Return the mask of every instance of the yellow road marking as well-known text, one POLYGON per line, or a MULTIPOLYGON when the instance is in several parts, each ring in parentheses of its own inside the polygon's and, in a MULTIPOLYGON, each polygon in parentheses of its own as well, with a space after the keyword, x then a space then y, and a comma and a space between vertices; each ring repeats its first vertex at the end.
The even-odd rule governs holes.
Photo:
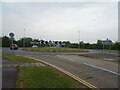
POLYGON ((71 77, 81 83, 89 88, 93 89, 97 89, 97 90, 99 89, 95 86, 91 84, 80 78, 67 71, 62 69, 63 68, 58 67, 47 62, 43 61, 39 59, 33 58, 34 57, 25 56, 25 57, 33 59, 41 62, 54 68, 58 70, 71 77))

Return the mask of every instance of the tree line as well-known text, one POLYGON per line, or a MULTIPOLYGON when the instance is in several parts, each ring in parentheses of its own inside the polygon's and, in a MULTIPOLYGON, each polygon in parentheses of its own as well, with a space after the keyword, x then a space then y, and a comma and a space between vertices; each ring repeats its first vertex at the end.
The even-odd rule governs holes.
MULTIPOLYGON (((53 40, 54 44, 49 45, 48 41, 36 39, 33 39, 29 37, 26 37, 25 40, 25 47, 32 47, 32 45, 36 44, 40 47, 49 47, 50 46, 55 47, 56 45, 55 44, 59 43, 61 47, 75 48, 79 48, 79 44, 77 43, 72 43, 69 41, 64 41, 54 42, 53 40), (38 44, 39 43, 34 43, 37 42, 42 42, 38 44)), ((84 43, 82 40, 80 43, 80 48, 85 49, 103 49, 103 47, 102 40, 97 40, 97 42, 93 44, 88 43, 84 43)), ((2 43, 0 43, 2 47, 9 47, 11 44, 11 39, 7 36, 2 36, 4 37, 0 37, 0 38, 2 41, 2 43)), ((114 42, 116 43, 112 43, 110 46, 111 50, 120 50, 120 42, 114 42)), ((19 47, 23 47, 24 38, 20 38, 19 40, 15 40, 14 38, 13 43, 18 45, 19 47)), ((109 49, 109 45, 104 45, 104 49, 109 49)))

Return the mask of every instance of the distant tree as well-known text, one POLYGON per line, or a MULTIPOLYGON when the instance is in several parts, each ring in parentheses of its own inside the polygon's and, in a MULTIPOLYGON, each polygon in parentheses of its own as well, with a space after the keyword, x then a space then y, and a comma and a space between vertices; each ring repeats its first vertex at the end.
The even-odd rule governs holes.
POLYGON ((26 37, 25 40, 25 46, 27 47, 31 47, 32 38, 28 37, 26 37))
POLYGON ((112 45, 112 49, 115 50, 120 50, 120 42, 116 42, 112 45))
POLYGON ((48 47, 49 46, 48 42, 46 45, 45 42, 47 42, 41 39, 39 42, 40 42, 40 47, 48 47))
POLYGON ((97 40, 96 49, 102 49, 103 47, 102 40, 97 40))
POLYGON ((3 36, 2 39, 2 47, 9 47, 11 43, 10 40, 10 38, 6 36, 3 36))
POLYGON ((84 42, 82 40, 80 43, 80 48, 84 48, 84 42))
POLYGON ((96 49, 96 44, 91 44, 90 49, 96 49))
MULTIPOLYGON (((31 47, 32 38, 28 37, 26 37, 25 40, 25 47, 31 47)), ((25 38, 20 38, 17 42, 17 43, 19 47, 23 47, 24 39, 25 38)))
POLYGON ((41 40, 37 39, 34 39, 33 42, 39 42, 41 40))
POLYGON ((78 48, 78 43, 71 43, 70 46, 70 48, 78 48))
POLYGON ((68 41, 63 41, 62 43, 66 44, 62 47, 71 47, 71 43, 68 41))
POLYGON ((17 43, 19 47, 23 47, 23 38, 20 38, 17 42, 17 43))
POLYGON ((85 43, 84 46, 85 49, 89 49, 90 43, 85 43))

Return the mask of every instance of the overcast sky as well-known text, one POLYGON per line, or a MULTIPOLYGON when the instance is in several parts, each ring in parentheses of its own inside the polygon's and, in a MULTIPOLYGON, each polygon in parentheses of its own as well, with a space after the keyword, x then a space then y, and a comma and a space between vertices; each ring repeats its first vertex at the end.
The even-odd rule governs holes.
POLYGON ((3 32, 3 35, 9 35, 10 31, 15 33, 15 39, 18 39, 24 36, 24 27, 26 30, 25 29, 26 35, 26 37, 30 37, 38 39, 51 40, 60 40, 65 41, 78 42, 79 38, 78 35, 79 37, 78 31, 80 31, 80 40, 86 42, 92 43, 97 41, 97 39, 104 39, 108 38, 114 41, 118 41, 118 3, 116 2, 88 2, 62 2, 55 2, 57 3, 49 2, 26 2, 17 3, 13 2, 9 3, 7 2, 2 4, 2 12, 3 18, 2 22, 3 26, 2 28, 3 32))

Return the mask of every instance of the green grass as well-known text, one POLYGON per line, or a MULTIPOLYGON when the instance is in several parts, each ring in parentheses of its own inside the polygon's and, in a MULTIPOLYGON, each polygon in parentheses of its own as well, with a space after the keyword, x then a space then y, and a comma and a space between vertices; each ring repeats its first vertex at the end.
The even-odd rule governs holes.
POLYGON ((0 53, 0 57, 2 57, 2 53, 0 53))
POLYGON ((114 53, 118 53, 118 50, 103 50, 106 51, 113 52, 114 53))
POLYGON ((54 52, 85 52, 85 50, 83 49, 69 48, 61 48, 63 47, 58 48, 54 47, 40 47, 36 48, 25 48, 22 50, 33 51, 41 51, 54 52))
POLYGON ((48 67, 41 67, 34 66, 30 67, 18 67, 19 75, 18 73, 19 80, 17 82, 17 88, 81 88, 84 86, 81 86, 76 82, 67 76, 63 74, 52 68, 48 67))
POLYGON ((27 62, 29 63, 40 62, 29 58, 28 58, 21 56, 14 55, 10 54, 2 54, 2 57, 8 59, 12 61, 19 62, 27 62))
MULTIPOLYGON (((113 52, 114 53, 118 53, 118 50, 104 50, 104 51, 113 52)), ((95 50, 103 51, 103 50, 104 49, 97 49, 95 50)))

